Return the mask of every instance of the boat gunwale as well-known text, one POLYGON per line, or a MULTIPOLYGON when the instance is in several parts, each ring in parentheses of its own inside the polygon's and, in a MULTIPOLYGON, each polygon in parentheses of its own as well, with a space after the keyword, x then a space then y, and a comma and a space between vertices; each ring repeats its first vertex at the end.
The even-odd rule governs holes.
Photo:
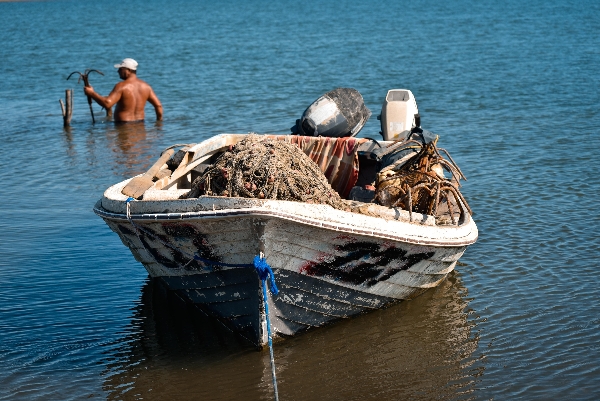
MULTIPOLYGON (((462 237, 462 241, 455 236, 445 241, 427 239, 422 237, 418 238, 390 234, 382 231, 369 230, 361 229, 339 223, 330 223, 317 219, 313 219, 284 212, 257 207, 250 207, 238 209, 219 209, 190 212, 154 213, 128 214, 112 212, 101 206, 101 200, 92 209, 99 217, 115 220, 156 222, 154 221, 193 220, 209 219, 219 220, 239 217, 276 218, 310 226, 340 232, 392 240, 409 244, 451 247, 467 246, 476 242, 478 234, 475 224, 469 216, 467 221, 460 226, 419 226, 437 230, 449 231, 459 229, 463 230, 472 226, 467 235, 462 237)), ((398 223, 411 224, 406 222, 398 223)))

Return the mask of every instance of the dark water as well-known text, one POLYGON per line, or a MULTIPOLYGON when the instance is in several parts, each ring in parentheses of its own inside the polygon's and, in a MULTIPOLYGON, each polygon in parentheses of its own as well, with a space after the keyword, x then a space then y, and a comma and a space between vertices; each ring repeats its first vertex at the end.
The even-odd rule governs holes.
POLYGON ((449 150, 468 178, 463 192, 474 210, 481 239, 469 248, 449 280, 415 300, 294 338, 274 346, 280 400, 580 399, 592 400, 600 398, 599 212, 600 178, 600 3, 589 1, 334 1, 307 2, 233 1, 33 2, 0 2, 0 200, 0 400, 150 399, 155 400, 272 399, 269 355, 247 348, 192 311, 167 302, 147 280, 146 272, 91 209, 106 187, 148 167, 166 145, 195 142, 222 132, 287 132, 305 108, 324 92, 340 86, 358 88, 374 115, 359 135, 378 137, 378 113, 388 88, 409 88, 416 95, 424 127, 441 135, 440 145, 449 150), (144 130, 113 126, 96 104, 94 126, 80 84, 65 79, 71 71, 98 68, 106 76, 90 75, 92 85, 105 96, 119 78, 112 66, 126 56, 139 61, 139 76, 151 83, 165 106, 165 122, 156 124, 150 107, 144 130), (67 88, 76 89, 72 129, 63 130, 59 102, 67 88))

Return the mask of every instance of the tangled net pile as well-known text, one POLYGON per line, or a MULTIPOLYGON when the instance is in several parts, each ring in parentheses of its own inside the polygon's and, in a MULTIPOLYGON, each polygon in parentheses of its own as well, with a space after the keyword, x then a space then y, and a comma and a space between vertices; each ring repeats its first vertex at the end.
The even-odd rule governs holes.
POLYGON ((341 210, 349 210, 348 205, 330 185, 319 167, 297 146, 288 142, 269 138, 264 139, 256 135, 251 134, 224 153, 199 177, 194 180, 191 191, 184 197, 191 198, 203 195, 285 200, 328 205, 341 210))
POLYGON ((435 216, 438 223, 449 223, 456 224, 461 215, 466 211, 473 214, 459 190, 459 178, 466 179, 448 153, 444 150, 450 161, 442 157, 434 141, 423 145, 415 141, 420 149, 419 153, 412 153, 382 170, 377 177, 374 202, 384 206, 401 208, 410 212, 416 212, 435 216), (450 178, 445 177, 444 170, 451 174, 450 178))

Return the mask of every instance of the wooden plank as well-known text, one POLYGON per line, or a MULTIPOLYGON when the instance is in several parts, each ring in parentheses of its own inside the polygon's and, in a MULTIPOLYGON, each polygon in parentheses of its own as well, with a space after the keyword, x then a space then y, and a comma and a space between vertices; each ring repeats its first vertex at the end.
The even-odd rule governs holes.
POLYGON ((124 195, 138 199, 144 194, 144 192, 154 185, 153 178, 159 170, 174 153, 174 149, 167 149, 161 156, 152 166, 147 172, 140 176, 135 177, 130 180, 121 191, 124 195))
POLYGON ((159 189, 166 190, 172 187, 176 184, 177 180, 187 174, 197 166, 203 162, 211 158, 217 152, 222 151, 219 149, 208 153, 192 161, 194 153, 192 152, 188 152, 178 167, 171 176, 158 181, 154 185, 153 189, 159 189))
POLYGON ((366 308, 357 306, 344 302, 340 302, 305 291, 291 287, 285 286, 281 286, 279 294, 273 297, 275 301, 282 302, 335 317, 344 318, 364 312, 366 308))
MULTIPOLYGON (((311 327, 301 323, 286 319, 286 318, 272 314, 273 318, 272 319, 272 323, 273 331, 280 335, 288 336, 292 336, 298 333, 305 331, 311 327)), ((274 305, 272 310, 276 310, 274 305)))
POLYGON ((274 300, 272 305, 275 307, 273 311, 270 310, 271 313, 274 313, 278 316, 287 320, 295 322, 312 327, 319 327, 336 320, 340 320, 340 317, 333 316, 320 313, 280 301, 274 300))
POLYGON ((391 302, 395 302, 395 299, 372 294, 355 290, 350 288, 339 286, 324 280, 293 272, 278 269, 276 273, 276 280, 279 287, 286 287, 304 289, 317 296, 324 298, 346 303, 357 307, 375 309, 380 308, 391 302))
POLYGON ((258 290, 258 282, 253 283, 244 283, 215 288, 199 289, 194 289, 184 290, 193 302, 200 303, 213 303, 226 302, 241 301, 251 299, 258 290))

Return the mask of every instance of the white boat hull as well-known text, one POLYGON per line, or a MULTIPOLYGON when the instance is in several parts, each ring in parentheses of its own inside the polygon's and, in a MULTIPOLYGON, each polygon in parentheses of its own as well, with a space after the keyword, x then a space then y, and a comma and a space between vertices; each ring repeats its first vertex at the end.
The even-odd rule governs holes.
POLYGON ((477 228, 470 218, 458 226, 437 226, 424 216, 413 213, 413 222, 409 221, 408 212, 369 205, 389 211, 386 219, 337 210, 325 205, 310 205, 296 202, 216 197, 202 197, 195 199, 156 201, 130 201, 128 215, 126 197, 120 193, 125 181, 108 189, 94 209, 146 268, 150 276, 160 279, 171 289, 257 346, 265 345, 268 339, 261 283, 255 270, 250 266, 255 256, 262 253, 273 271, 279 291, 278 295, 269 294, 268 309, 273 337, 290 336, 305 330, 412 298, 437 285, 450 273, 468 245, 477 239, 477 228))

